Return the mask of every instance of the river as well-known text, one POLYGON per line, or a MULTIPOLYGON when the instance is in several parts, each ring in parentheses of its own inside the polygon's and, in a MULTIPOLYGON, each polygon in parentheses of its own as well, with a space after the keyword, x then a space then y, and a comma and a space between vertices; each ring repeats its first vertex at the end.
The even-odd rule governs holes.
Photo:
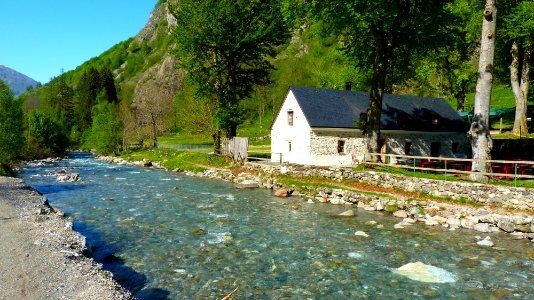
POLYGON ((356 217, 342 218, 336 216, 349 207, 326 204, 310 204, 298 197, 278 198, 272 196, 272 191, 260 189, 237 189, 227 182, 184 175, 160 170, 110 164, 96 160, 87 153, 72 153, 69 159, 44 165, 28 166, 20 175, 27 183, 45 195, 53 206, 60 208, 73 220, 74 229, 85 235, 94 249, 94 257, 113 273, 116 279, 140 299, 220 299, 238 287, 235 297, 241 299, 486 299, 493 297, 508 297, 527 299, 534 294, 534 243, 524 240, 515 240, 509 235, 501 233, 484 234, 462 229, 451 231, 441 226, 431 227, 416 225, 399 230, 392 228, 399 219, 379 213, 355 209, 356 217), (444 283, 421 282, 392 272, 404 264, 419 261, 445 270, 454 280, 444 283), (81 181, 74 183, 57 183, 55 174, 63 169, 80 174, 81 181), (490 235, 495 244, 493 248, 476 245, 476 235, 483 237, 490 235), (355 231, 364 231, 369 237, 354 236, 355 231))

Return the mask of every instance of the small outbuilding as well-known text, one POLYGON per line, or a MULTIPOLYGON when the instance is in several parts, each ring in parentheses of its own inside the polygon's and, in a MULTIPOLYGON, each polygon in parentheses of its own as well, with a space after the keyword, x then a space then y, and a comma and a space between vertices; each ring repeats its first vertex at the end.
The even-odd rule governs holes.
MULTIPOLYGON (((271 161, 320 166, 352 166, 364 160, 364 155, 367 151, 364 134, 357 124, 360 117, 364 118, 369 106, 370 93, 353 91, 295 87, 291 86, 273 123, 271 131, 271 161)), ((470 148, 466 134, 470 125, 460 117, 457 112, 441 98, 430 98, 384 94, 381 121, 381 134, 379 142, 380 153, 422 156, 466 157, 470 148)))

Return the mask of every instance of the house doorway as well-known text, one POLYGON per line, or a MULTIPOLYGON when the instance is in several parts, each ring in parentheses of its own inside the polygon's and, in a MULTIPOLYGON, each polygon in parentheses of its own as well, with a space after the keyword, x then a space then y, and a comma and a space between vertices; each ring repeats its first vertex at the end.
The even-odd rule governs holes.
POLYGON ((439 157, 441 153, 441 142, 432 142, 431 145, 431 150, 430 148, 431 156, 434 157, 439 157))
POLYGON ((387 149, 386 148, 386 144, 385 139, 379 139, 378 142, 378 146, 379 152, 380 154, 378 158, 379 162, 386 163, 387 163, 386 158, 386 156, 381 154, 387 154, 386 153, 387 149))

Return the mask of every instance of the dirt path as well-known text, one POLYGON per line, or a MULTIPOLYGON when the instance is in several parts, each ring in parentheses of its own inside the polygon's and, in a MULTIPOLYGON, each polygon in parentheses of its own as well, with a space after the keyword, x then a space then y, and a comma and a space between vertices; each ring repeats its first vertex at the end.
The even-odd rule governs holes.
POLYGON ((84 245, 83 239, 71 229, 67 221, 51 212, 49 208, 41 204, 43 197, 36 192, 24 186, 19 179, 0 177, 0 300, 9 299, 133 299, 130 293, 125 290, 114 281, 110 273, 101 269, 93 260, 81 255, 84 245))

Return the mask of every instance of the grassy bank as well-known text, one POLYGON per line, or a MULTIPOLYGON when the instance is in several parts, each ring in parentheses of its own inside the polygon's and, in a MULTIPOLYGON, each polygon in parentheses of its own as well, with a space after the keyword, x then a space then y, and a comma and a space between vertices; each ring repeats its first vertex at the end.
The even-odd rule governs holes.
POLYGON ((147 159, 153 162, 161 162, 162 166, 170 170, 177 170, 197 172, 201 172, 211 168, 219 168, 228 166, 228 162, 225 157, 199 152, 175 150, 176 149, 155 149, 151 150, 145 150, 133 151, 121 154, 120 157, 132 161, 140 161, 144 159, 147 159))

